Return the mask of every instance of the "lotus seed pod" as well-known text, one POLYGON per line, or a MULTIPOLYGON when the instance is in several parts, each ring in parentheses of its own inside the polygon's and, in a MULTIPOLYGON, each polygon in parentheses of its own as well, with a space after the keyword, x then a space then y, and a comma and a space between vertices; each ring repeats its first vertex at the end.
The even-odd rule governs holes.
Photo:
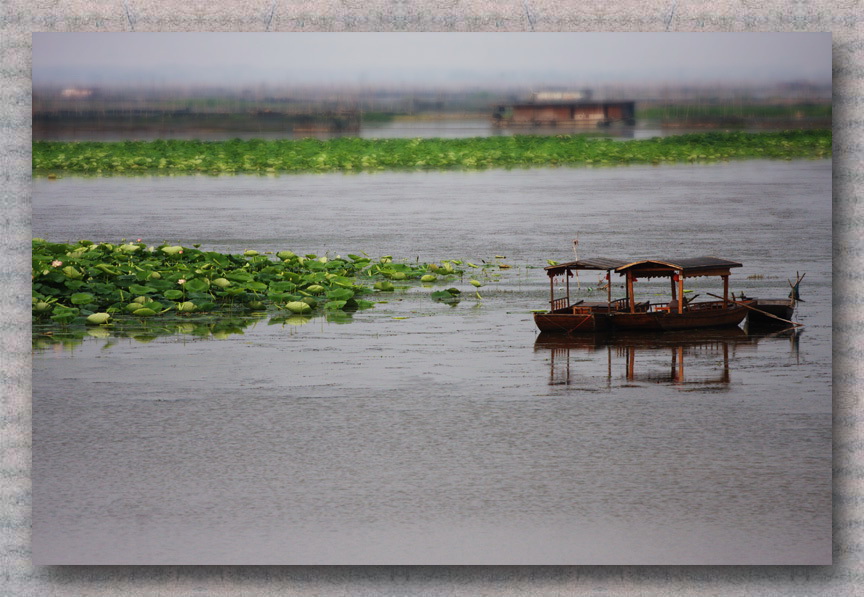
POLYGON ((106 323, 110 319, 110 315, 107 313, 93 313, 86 318, 87 323, 97 325, 106 323))
POLYGON ((288 302, 285 306, 287 310, 297 314, 308 313, 313 309, 307 303, 300 301, 291 301, 293 302, 288 302))
POLYGON ((437 276, 433 274, 427 274, 421 277, 421 282, 433 282, 437 280, 437 276))
POLYGON ((212 281, 211 284, 216 286, 220 288, 226 288, 230 286, 231 286, 231 282, 225 278, 217 278, 212 281))

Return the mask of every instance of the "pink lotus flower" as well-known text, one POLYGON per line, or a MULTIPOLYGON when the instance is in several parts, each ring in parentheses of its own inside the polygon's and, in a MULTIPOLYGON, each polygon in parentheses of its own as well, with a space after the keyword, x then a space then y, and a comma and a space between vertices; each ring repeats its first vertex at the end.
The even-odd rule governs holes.
POLYGON ((179 279, 177 283, 180 285, 182 285, 186 283, 186 280, 184 279, 179 279))
POLYGON ((52 267, 58 267, 63 265, 63 262, 58 260, 55 260, 51 262, 52 267))

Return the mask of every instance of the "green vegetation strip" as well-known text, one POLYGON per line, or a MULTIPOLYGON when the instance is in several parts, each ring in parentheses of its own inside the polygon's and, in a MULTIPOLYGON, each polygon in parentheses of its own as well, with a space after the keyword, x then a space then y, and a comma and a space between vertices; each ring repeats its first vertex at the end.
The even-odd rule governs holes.
POLYGON ((577 135, 543 136, 503 136, 462 139, 376 139, 342 138, 323 141, 313 139, 268 141, 255 139, 212 142, 176 140, 109 142, 33 142, 32 168, 35 176, 54 176, 64 172, 86 174, 289 173, 409 170, 509 168, 564 165, 571 166, 714 161, 762 158, 776 159, 823 158, 831 156, 832 132, 825 130, 759 133, 719 132, 692 134, 623 142, 577 135))
MULTIPOLYGON (((147 246, 144 242, 96 243, 86 240, 71 244, 32 239, 32 308, 34 324, 93 326, 110 325, 116 322, 162 317, 176 318, 208 313, 228 317, 263 310, 285 315, 311 316, 316 314, 345 313, 374 307, 376 296, 409 286, 412 280, 428 286, 447 284, 462 277, 463 267, 497 269, 503 264, 490 263, 479 266, 459 260, 447 260, 431 264, 398 262, 387 256, 374 260, 364 255, 335 256, 297 255, 289 250, 265 255, 249 249, 242 255, 226 254, 177 245, 147 246)), ((454 287, 430 292, 431 300, 452 304, 458 302, 461 291, 454 287)), ((483 286, 478 280, 470 279, 471 286, 483 286)))

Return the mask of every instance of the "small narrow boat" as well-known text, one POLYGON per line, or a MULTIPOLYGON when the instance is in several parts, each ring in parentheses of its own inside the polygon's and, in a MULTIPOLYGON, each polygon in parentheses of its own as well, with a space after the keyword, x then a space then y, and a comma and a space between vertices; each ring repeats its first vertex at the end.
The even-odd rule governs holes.
POLYGON ((713 257, 698 257, 672 260, 656 259, 629 262, 606 258, 586 259, 545 267, 550 283, 550 308, 548 312, 535 313, 534 320, 541 332, 565 333, 627 330, 656 332, 661 331, 729 327, 741 324, 755 299, 731 300, 729 292, 729 278, 732 268, 741 267, 741 263, 713 257), (569 280, 577 270, 605 270, 607 281, 607 301, 587 303, 583 301, 571 302, 569 280), (708 276, 721 277, 724 293, 718 300, 695 302, 685 297, 684 279, 708 276), (636 300, 634 285, 639 279, 668 278, 670 282, 671 300, 658 302, 636 300), (612 300, 610 275, 613 271, 626 279, 626 297, 612 300), (555 279, 563 275, 566 282, 566 295, 559 298, 555 298, 555 279))
POLYGON ((747 320, 748 325, 758 327, 772 327, 787 326, 795 323, 790 321, 793 315, 798 301, 802 301, 799 294, 799 286, 805 275, 796 275, 796 283, 789 282, 791 290, 787 298, 762 298, 754 299, 753 309, 748 313, 747 320))

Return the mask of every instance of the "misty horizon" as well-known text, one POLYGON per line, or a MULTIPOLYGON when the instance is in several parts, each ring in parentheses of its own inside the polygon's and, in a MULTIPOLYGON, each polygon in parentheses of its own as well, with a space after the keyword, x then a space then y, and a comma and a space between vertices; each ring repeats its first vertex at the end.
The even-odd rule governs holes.
POLYGON ((611 33, 605 34, 575 33, 526 34, 378 33, 227 34, 203 33, 37 33, 33 35, 33 87, 63 86, 229 88, 324 86, 348 88, 405 87, 453 89, 557 86, 575 88, 629 85, 644 86, 760 86, 793 82, 822 86, 831 84, 831 34, 797 33, 710 33, 688 34, 611 33))

